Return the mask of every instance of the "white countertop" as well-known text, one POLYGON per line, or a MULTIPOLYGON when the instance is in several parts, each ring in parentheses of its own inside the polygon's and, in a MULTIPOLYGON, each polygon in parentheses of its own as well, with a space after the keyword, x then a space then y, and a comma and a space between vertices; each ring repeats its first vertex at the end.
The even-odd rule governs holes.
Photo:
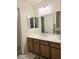
POLYGON ((61 37, 60 39, 61 36, 60 35, 52 34, 40 34, 42 35, 34 34, 29 34, 28 37, 33 38, 34 38, 47 41, 54 42, 61 43, 61 37))

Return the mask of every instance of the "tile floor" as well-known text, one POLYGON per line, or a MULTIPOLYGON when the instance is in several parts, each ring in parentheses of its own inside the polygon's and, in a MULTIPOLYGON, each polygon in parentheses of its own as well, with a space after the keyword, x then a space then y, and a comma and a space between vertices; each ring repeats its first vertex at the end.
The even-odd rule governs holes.
MULTIPOLYGON (((18 55, 17 58, 18 59, 39 59, 39 56, 35 55, 35 54, 28 52, 26 54, 22 55, 18 55)), ((48 58, 40 57, 40 59, 46 59, 48 58)))
POLYGON ((19 55, 18 54, 17 59, 34 59, 35 56, 37 56, 31 53, 28 53, 23 55, 19 55))
POLYGON ((21 47, 19 45, 17 48, 17 55, 21 55, 22 54, 21 51, 21 47))

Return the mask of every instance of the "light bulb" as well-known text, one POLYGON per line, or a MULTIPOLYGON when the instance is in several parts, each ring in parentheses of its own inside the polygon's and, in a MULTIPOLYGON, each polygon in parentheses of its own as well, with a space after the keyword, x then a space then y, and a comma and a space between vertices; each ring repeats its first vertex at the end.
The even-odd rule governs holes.
POLYGON ((48 9, 49 8, 47 4, 45 8, 46 9, 48 9))

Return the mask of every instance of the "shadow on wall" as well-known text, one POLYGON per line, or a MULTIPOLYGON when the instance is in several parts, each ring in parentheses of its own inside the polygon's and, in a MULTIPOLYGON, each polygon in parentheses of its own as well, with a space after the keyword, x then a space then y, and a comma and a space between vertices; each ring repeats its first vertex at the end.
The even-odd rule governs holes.
POLYGON ((20 55, 21 53, 21 32, 20 19, 20 10, 21 9, 17 8, 18 15, 17 16, 17 55, 20 55))

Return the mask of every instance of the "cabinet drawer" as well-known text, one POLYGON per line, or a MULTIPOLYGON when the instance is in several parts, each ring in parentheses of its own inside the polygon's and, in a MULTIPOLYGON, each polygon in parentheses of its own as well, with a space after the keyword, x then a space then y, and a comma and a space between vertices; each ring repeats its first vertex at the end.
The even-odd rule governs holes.
POLYGON ((52 47, 59 48, 61 47, 60 44, 61 43, 55 43, 54 42, 50 43, 51 48, 52 47))
POLYGON ((39 44, 39 40, 37 39, 33 39, 33 42, 39 44))
POLYGON ((41 39, 40 44, 43 45, 48 45, 48 42, 46 41, 42 41, 41 39))
POLYGON ((29 42, 32 42, 32 39, 27 38, 28 43, 29 42))

